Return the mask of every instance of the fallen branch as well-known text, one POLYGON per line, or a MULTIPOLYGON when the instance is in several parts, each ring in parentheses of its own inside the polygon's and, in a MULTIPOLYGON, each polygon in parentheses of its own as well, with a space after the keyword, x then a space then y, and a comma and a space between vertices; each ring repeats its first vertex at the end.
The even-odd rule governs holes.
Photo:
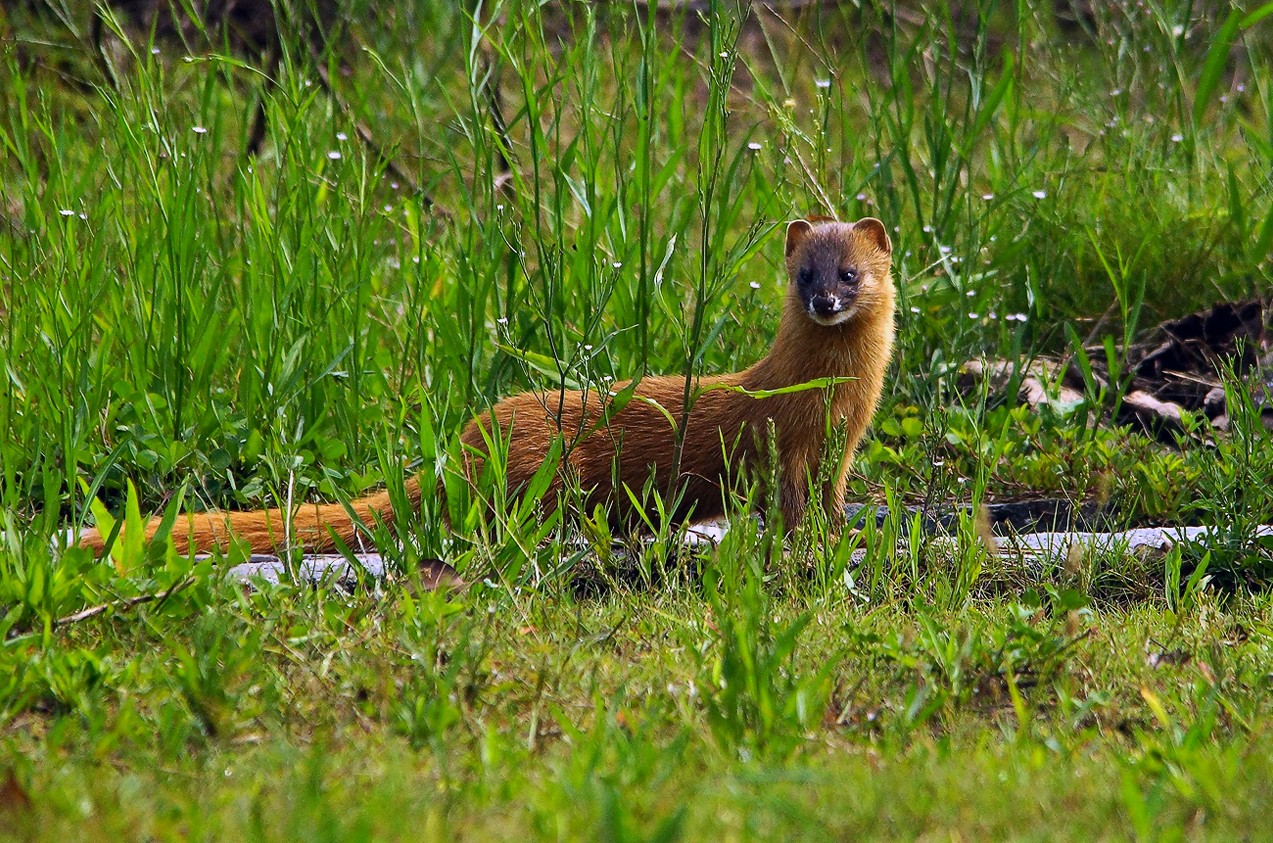
POLYGON ((156 602, 160 605, 177 592, 183 590, 195 581, 195 577, 188 577, 175 583, 163 592, 135 596, 112 601, 85 609, 78 612, 56 619, 51 623, 54 629, 98 616, 112 609, 122 611, 147 603, 156 602))
MULTIPOLYGON (((353 553, 348 557, 337 554, 318 554, 302 556, 292 573, 295 581, 316 584, 328 584, 351 590, 364 578, 383 581, 393 575, 380 553, 353 553)), ((277 584, 287 578, 288 566, 280 557, 267 554, 253 554, 246 562, 232 567, 226 575, 231 579, 247 584, 260 582, 277 584)), ((420 585, 427 590, 446 588, 463 588, 465 584, 453 567, 438 559, 424 559, 419 565, 420 585)))
MULTIPOLYGON (((996 537, 995 542, 1000 553, 1045 561, 1064 563, 1075 550, 1087 553, 1156 551, 1164 554, 1178 544, 1201 542, 1214 535, 1223 534, 1220 528, 1205 526, 1190 527, 1167 527, 1141 528, 1112 532, 1048 532, 996 537)), ((1252 533, 1251 538, 1273 537, 1273 525, 1261 525, 1252 533)))
MULTIPOLYGON (((1106 532, 1075 530, 1012 533, 989 536, 984 540, 993 542, 992 552, 1005 559, 1015 559, 1032 567, 1052 565, 1064 567, 1080 556, 1102 553, 1165 554, 1178 544, 1204 542, 1210 537, 1224 534, 1221 528, 1204 526, 1185 527, 1155 527, 1106 532)), ((291 570, 281 557, 258 553, 227 571, 227 578, 249 585, 279 583, 289 579, 298 582, 334 586, 353 591, 360 583, 384 581, 395 575, 379 553, 355 553, 348 556, 332 554, 304 555, 291 570)), ((438 559, 425 559, 419 564, 420 584, 425 590, 465 588, 465 584, 453 567, 438 559)), ((112 608, 127 608, 147 602, 161 601, 192 582, 188 578, 162 594, 144 595, 97 606, 55 621, 54 627, 86 619, 112 608)), ((688 548, 717 546, 729 529, 727 522, 716 520, 695 524, 686 531, 682 544, 688 548)), ((927 519, 919 526, 937 542, 955 542, 953 530, 958 518, 927 519)), ((1260 525, 1250 534, 1253 539, 1273 537, 1273 525, 1260 525)), ((1030 510, 1024 514, 1025 523, 1036 523, 1041 513, 1030 510)), ((854 551, 852 559, 859 563, 866 559, 865 547, 854 551)), ((1006 517, 994 524, 998 529, 1011 528, 1012 519, 1006 517)), ((1092 516, 1077 510, 1072 514, 1081 520, 1092 516)), ((622 556, 629 548, 618 546, 615 553, 622 556)), ((1048 509, 1047 514, 1055 516, 1059 513, 1048 509)))

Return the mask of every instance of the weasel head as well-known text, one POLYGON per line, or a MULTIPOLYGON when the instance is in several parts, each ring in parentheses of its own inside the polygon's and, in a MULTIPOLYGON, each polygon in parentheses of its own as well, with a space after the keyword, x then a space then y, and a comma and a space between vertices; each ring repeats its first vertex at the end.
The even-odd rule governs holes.
POLYGON ((786 262, 789 275, 792 304, 798 307, 814 322, 823 326, 845 325, 864 315, 871 315, 887 310, 890 316, 894 294, 890 273, 892 245, 884 226, 878 219, 865 218, 853 223, 842 223, 823 217, 814 217, 807 220, 795 220, 788 225, 786 237, 786 262))

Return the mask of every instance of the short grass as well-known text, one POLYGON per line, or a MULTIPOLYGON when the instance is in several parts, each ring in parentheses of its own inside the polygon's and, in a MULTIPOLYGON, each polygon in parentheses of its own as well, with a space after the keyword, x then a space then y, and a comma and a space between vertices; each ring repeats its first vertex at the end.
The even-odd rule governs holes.
POLYGON ((179 839, 362 839, 1217 838, 1258 836, 1269 794, 1270 554, 1251 534, 1273 511, 1273 446, 1259 419, 1260 390, 1233 383, 1231 434, 1173 449, 1109 426, 1094 405, 1044 416, 955 389, 959 363, 971 357, 1063 353, 1089 337, 1123 342, 1154 322, 1227 298, 1269 295, 1273 233, 1272 6, 1180 2, 1098 5, 1089 17, 1029 4, 810 4, 776 15, 723 2, 668 15, 647 4, 344 4, 344 26, 319 58, 290 36, 269 82, 213 32, 157 41, 117 20, 106 27, 108 73, 94 56, 87 8, 53 0, 8 6, 0 19, 0 519, 0 836, 179 839), (90 500, 116 515, 346 499, 385 483, 398 498, 409 473, 447 476, 459 427, 487 402, 531 385, 737 368, 762 355, 776 325, 782 282, 778 226, 808 212, 881 217, 893 231, 901 306, 898 353, 885 404, 851 482, 855 500, 946 506, 1037 494, 1108 501, 1125 523, 1222 523, 1223 536, 1163 559, 1113 554, 1047 570, 986 557, 971 522, 951 544, 906 536, 901 520, 832 541, 813 523, 786 548, 748 519, 715 551, 678 552, 670 534, 623 562, 513 500, 488 522, 455 494, 376 532, 400 577, 353 594, 301 585, 250 591, 222 579, 223 560, 191 562, 163 546, 125 548, 107 563, 64 548, 63 533, 90 520, 90 500), (412 571, 421 557, 447 558, 474 587, 456 596, 417 591, 412 571), (258 105, 268 116, 260 154, 243 154, 258 105), (360 122, 398 166, 396 173, 360 139, 360 122), (104 603, 121 607, 80 622, 58 621, 104 603))

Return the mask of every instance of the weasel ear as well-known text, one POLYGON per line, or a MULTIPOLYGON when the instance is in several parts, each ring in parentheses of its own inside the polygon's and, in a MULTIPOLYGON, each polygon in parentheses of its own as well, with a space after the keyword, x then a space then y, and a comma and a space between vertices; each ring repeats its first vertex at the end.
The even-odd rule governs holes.
POLYGON ((797 219, 788 224, 786 236, 785 256, 790 257, 796 249, 813 231, 813 225, 806 220, 801 219, 797 219))
POLYGON ((878 218, 862 218, 853 225, 854 230, 864 233, 882 253, 891 255, 892 249, 891 241, 883 224, 878 218))

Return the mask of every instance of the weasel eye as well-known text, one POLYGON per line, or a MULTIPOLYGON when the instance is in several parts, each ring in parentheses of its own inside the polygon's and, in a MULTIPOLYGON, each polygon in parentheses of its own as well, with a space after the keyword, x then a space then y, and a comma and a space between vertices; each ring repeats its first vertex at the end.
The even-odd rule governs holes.
POLYGON ((812 270, 806 267, 799 271, 797 280, 800 285, 805 286, 812 284, 813 278, 813 274, 812 270))
POLYGON ((858 274, 857 270, 853 268, 842 270, 840 279, 846 283, 856 283, 858 279, 858 274))

